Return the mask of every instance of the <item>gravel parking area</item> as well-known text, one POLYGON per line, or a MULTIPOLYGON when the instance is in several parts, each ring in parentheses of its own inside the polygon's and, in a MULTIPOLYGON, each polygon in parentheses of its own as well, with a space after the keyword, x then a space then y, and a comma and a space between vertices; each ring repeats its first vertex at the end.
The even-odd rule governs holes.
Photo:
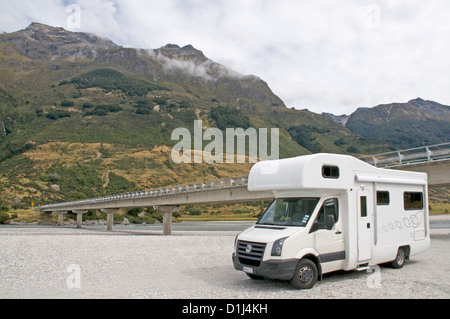
MULTIPOLYGON (((432 228, 431 248, 426 252, 411 258, 401 270, 384 267, 376 268, 370 272, 339 272, 328 275, 312 289, 301 291, 293 289, 289 282, 270 280, 251 280, 244 273, 234 270, 231 259, 236 231, 202 231, 198 232, 180 231, 171 236, 163 236, 156 232, 134 231, 120 231, 108 232, 104 230, 46 227, 15 226, 11 227, 0 227, 0 298, 136 298, 207 299, 334 298, 446 298, 450 298, 450 281, 448 275, 450 260, 450 228, 432 228)), ((439 220, 445 224, 450 221, 447 217, 439 220)))

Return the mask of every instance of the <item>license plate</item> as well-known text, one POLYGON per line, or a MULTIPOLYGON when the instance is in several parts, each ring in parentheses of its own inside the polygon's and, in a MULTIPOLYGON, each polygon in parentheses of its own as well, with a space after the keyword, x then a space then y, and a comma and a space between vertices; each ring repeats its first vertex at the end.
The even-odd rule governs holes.
POLYGON ((254 269, 250 267, 245 267, 244 265, 243 270, 243 271, 247 273, 252 274, 254 273, 254 269))

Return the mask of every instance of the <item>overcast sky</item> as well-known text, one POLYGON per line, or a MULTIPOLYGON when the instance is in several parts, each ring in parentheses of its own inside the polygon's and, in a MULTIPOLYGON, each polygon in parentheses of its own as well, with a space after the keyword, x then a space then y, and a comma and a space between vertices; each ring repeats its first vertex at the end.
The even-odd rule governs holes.
POLYGON ((444 0, 219 0, 0 0, 0 32, 11 32, 23 29, 34 21, 77 31, 89 32, 109 38, 121 46, 154 49, 169 43, 183 45, 192 44, 209 58, 245 75, 251 74, 262 78, 288 106, 320 113, 349 114, 359 107, 370 107, 385 103, 404 102, 418 97, 450 105, 450 1, 444 0))

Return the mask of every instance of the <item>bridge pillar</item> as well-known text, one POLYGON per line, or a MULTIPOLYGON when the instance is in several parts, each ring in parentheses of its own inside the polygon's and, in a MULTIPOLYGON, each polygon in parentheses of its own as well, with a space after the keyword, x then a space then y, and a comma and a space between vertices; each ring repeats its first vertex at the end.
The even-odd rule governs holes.
POLYGON ((57 224, 58 226, 62 226, 63 224, 63 215, 68 212, 56 212, 54 213, 58 214, 58 220, 57 224))
POLYGON ((101 211, 107 214, 107 231, 112 231, 113 229, 114 214, 119 212, 121 210, 119 209, 101 209, 101 211))
POLYGON ((80 229, 82 228, 82 215, 88 212, 88 210, 74 210, 73 213, 77 214, 77 228, 80 229))
POLYGON ((172 213, 177 212, 182 208, 179 206, 155 206, 154 209, 158 210, 164 213, 163 218, 163 234, 166 235, 171 235, 172 233, 172 213))

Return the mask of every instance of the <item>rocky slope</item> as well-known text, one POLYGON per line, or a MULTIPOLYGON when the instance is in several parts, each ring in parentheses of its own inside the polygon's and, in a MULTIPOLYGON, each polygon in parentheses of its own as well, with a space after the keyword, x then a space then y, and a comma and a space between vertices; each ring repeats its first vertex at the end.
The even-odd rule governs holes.
POLYGON ((409 148, 442 143, 450 141, 450 106, 440 104, 433 101, 429 101, 418 98, 405 103, 394 103, 381 105, 371 108, 359 108, 349 116, 342 115, 338 117, 331 114, 326 115, 331 119, 345 126, 353 132, 365 137, 381 141, 385 141, 399 148, 409 148))

